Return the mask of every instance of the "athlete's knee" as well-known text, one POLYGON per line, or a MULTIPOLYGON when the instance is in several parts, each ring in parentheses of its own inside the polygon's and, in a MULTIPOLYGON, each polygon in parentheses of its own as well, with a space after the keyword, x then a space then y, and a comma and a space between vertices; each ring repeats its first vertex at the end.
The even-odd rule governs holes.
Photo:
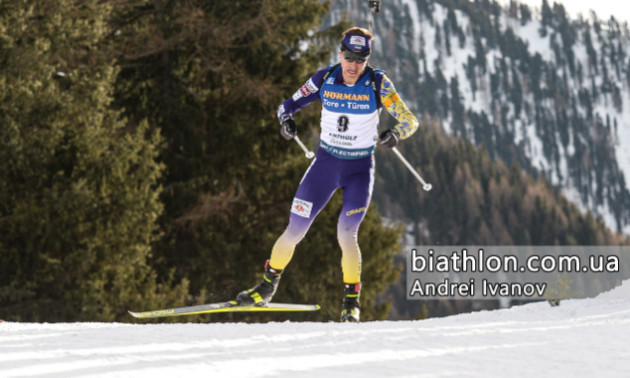
POLYGON ((302 230, 296 229, 287 228, 279 238, 278 241, 279 243, 292 245, 294 246, 298 244, 305 236, 306 232, 302 230))

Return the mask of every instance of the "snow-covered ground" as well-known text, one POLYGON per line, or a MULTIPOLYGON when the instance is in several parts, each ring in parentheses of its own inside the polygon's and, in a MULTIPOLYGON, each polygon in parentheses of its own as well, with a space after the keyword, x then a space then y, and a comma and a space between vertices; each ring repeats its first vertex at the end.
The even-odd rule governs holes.
POLYGON ((630 280, 623 285, 596 298, 566 301, 554 308, 543 302, 503 310, 475 313, 421 321, 404 321, 366 322, 359 324, 320 323, 214 324, 155 324, 89 323, 45 324, 0 322, 0 377, 297 377, 629 377, 628 341, 630 337, 630 280))

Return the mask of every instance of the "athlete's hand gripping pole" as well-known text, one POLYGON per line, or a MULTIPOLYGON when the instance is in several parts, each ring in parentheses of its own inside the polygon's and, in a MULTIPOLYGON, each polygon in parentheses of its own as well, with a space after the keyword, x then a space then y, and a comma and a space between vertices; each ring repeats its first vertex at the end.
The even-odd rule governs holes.
POLYGON ((373 25, 374 13, 380 11, 381 1, 379 0, 369 0, 368 3, 370 10, 370 17, 368 29, 371 33, 372 31, 373 25))
POLYGON ((432 186, 431 184, 426 182, 419 174, 404 157, 396 147, 394 147, 391 149, 409 170, 414 176, 423 186, 423 190, 428 191, 432 190, 432 186))
POLYGON ((303 151, 304 151, 305 155, 308 159, 312 159, 315 155, 313 152, 308 149, 307 148, 301 141, 297 135, 296 134, 293 138, 303 151))
POLYGON ((281 122, 281 128, 280 132, 283 137, 287 140, 294 139, 299 146, 304 151, 305 155, 308 159, 312 159, 315 155, 312 151, 308 150, 304 144, 301 141, 297 135, 297 126, 295 122, 291 116, 287 115, 288 116, 284 116, 281 122))

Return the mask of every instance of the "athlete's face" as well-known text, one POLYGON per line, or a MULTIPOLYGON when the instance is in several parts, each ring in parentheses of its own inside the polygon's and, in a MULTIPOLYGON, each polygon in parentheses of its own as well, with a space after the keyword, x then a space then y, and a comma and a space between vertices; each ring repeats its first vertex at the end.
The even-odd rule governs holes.
POLYGON ((339 58, 341 62, 342 71, 343 79, 346 84, 356 84, 359 78, 364 71, 367 64, 367 58, 360 58, 355 54, 349 52, 343 51, 345 52, 339 51, 339 58))

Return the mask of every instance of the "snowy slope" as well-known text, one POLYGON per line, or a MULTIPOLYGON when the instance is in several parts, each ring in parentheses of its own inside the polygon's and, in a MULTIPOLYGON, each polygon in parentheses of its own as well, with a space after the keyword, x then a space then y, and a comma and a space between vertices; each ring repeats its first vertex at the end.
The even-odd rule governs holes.
MULTIPOLYGON (((531 173, 542 174, 552 185, 560 187, 567 198, 585 212, 589 211, 602 218, 608 227, 630 235, 630 192, 630 82, 627 78, 630 71, 630 33, 626 25, 591 19, 569 20, 572 38, 566 50, 563 38, 569 29, 560 27, 561 22, 556 20, 554 26, 543 27, 540 9, 530 8, 533 18, 526 22, 512 17, 506 8, 496 16, 480 19, 480 14, 489 14, 488 8, 477 4, 478 15, 460 4, 453 7, 451 22, 446 1, 391 0, 383 3, 382 11, 375 16, 376 47, 371 61, 375 66, 385 69, 397 84, 397 88, 411 109, 420 115, 427 111, 440 121, 447 132, 485 146, 493 154, 507 162, 517 161, 531 173), (420 91, 421 84, 434 81, 441 77, 448 84, 445 88, 432 83, 436 101, 421 101, 429 93, 420 91), (522 41, 526 49, 513 42, 512 49, 501 48, 499 34, 508 35, 508 30, 514 41, 522 41), (498 24, 496 36, 479 26, 496 20, 498 24), (450 104, 460 102, 465 114, 456 117, 450 104), (587 46, 592 46, 597 64, 591 64, 587 46), (478 126, 480 118, 488 121, 491 128, 478 126), (453 97, 451 84, 458 89, 457 98, 453 97), (455 23, 461 35, 448 25, 455 23), (541 75, 532 77, 532 72, 540 69, 541 75), (422 108, 424 103, 440 110, 422 108), (520 93, 519 100, 514 102, 514 92, 520 93), (590 35, 587 45, 586 30, 590 35)), ((338 21, 346 11, 351 21, 358 25, 366 25, 369 15, 368 4, 354 0, 333 0, 330 22, 338 21)))
MULTIPOLYGON (((524 152, 533 166, 546 175, 550 182, 563 188, 566 196, 584 210, 590 210, 601 216, 612 230, 616 230, 616 222, 610 208, 611 204, 595 204, 592 197, 585 202, 578 193, 571 175, 568 161, 576 152, 573 139, 566 150, 559 142, 556 147, 559 153, 557 162, 543 155, 544 145, 539 126, 533 116, 524 112, 519 119, 502 126, 515 135, 514 145, 525 144, 524 152)), ((463 102, 465 107, 479 113, 483 111, 496 126, 502 124, 492 106, 489 75, 497 73, 500 69, 498 62, 503 55, 498 48, 491 48, 487 54, 488 72, 485 77, 480 77, 480 88, 474 97, 470 81, 466 80, 465 66, 469 56, 475 58, 474 39, 468 38, 464 46, 458 46, 455 36, 451 36, 451 54, 447 57, 443 48, 426 48, 425 53, 428 62, 441 61, 441 69, 447 80, 458 78, 463 102)), ((626 83, 619 79, 618 84, 623 88, 621 92, 622 111, 617 111, 608 99, 600 98, 593 105, 595 118, 605 119, 609 116, 621 125, 613 134, 615 155, 619 169, 627 179, 630 175, 630 107, 630 98, 626 83)), ((554 40, 548 34, 545 38, 540 36, 541 22, 537 18, 524 25, 502 14, 501 18, 502 30, 512 29, 516 35, 527 43, 530 55, 540 54, 544 62, 556 65, 560 78, 567 67, 557 64, 554 52, 550 46, 554 43, 561 43, 558 36, 554 40)), ((585 67, 589 66, 587 53, 582 36, 578 35, 575 62, 585 67)), ((415 38, 430 41, 435 39, 436 28, 424 21, 415 38)), ((443 25, 447 20, 447 9, 437 4, 433 14, 436 25, 443 25)), ((460 11, 455 11, 460 27, 465 30, 469 30, 470 21, 467 15, 460 11)), ((576 94, 584 86, 569 76, 568 81, 571 92, 576 94)), ((533 94, 526 92, 523 101, 535 108, 533 94)), ((594 36, 593 44, 596 51, 602 50, 602 42, 594 36)), ((446 131, 452 132, 451 119, 445 119, 446 131)), ((557 105, 548 99, 544 102, 551 110, 557 105)), ((597 85, 601 87, 604 79, 598 76, 594 80, 597 85)), ((623 230, 626 234, 630 234, 630 225, 626 225, 623 230)), ((515 116, 511 109, 507 118, 515 116)), ((468 129, 469 135, 474 135, 474 130, 468 129)), ((592 193, 596 192, 597 186, 592 186, 592 193)), ((508 63, 518 64, 506 58, 508 63)), ((503 103, 507 103, 507 98, 502 98, 503 103)), ((584 110, 580 109, 581 114, 585 114, 584 110)), ((627 185, 630 181, 626 179, 627 185)))
POLYGON ((425 321, 373 322, 357 324, 319 323, 219 324, 135 324, 78 323, 62 324, 0 323, 0 377, 7 377, 293 377, 489 377, 547 376, 560 377, 627 377, 630 371, 627 348, 630 337, 630 282, 594 299, 570 300, 553 309, 544 302, 504 310, 475 313, 425 321))

